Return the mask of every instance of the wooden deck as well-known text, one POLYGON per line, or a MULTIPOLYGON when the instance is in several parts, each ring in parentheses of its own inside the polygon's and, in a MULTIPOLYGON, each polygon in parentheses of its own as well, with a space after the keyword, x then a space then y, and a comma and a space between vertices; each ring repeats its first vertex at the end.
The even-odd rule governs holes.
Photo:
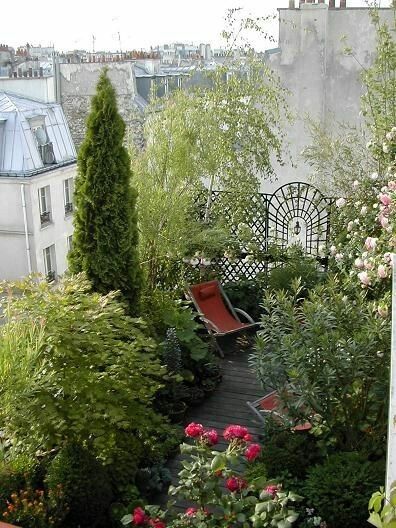
MULTIPOLYGON (((185 424, 192 422, 201 423, 204 427, 216 429, 221 436, 217 449, 224 450, 226 443, 221 435, 227 425, 236 424, 247 426, 255 441, 257 441, 262 430, 261 426, 256 420, 253 413, 247 406, 247 401, 253 401, 263 395, 263 390, 259 384, 254 373, 250 369, 248 363, 248 351, 239 351, 228 355, 220 361, 223 378, 216 391, 199 406, 191 409, 186 418, 185 424)), ((178 455, 168 463, 167 467, 171 472, 173 485, 178 483, 178 473, 181 468, 182 455, 178 455)), ((183 510, 188 504, 181 502, 176 505, 183 510)), ((163 495, 159 498, 162 504, 166 503, 167 497, 163 495)))

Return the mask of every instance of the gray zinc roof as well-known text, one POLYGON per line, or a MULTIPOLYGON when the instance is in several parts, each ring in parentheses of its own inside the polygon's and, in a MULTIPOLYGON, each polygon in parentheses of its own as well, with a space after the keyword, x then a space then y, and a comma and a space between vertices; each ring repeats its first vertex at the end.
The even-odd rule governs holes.
POLYGON ((8 92, 0 92, 0 176, 28 176, 44 170, 75 161, 76 157, 76 152, 65 116, 60 105, 55 103, 45 103, 8 92))

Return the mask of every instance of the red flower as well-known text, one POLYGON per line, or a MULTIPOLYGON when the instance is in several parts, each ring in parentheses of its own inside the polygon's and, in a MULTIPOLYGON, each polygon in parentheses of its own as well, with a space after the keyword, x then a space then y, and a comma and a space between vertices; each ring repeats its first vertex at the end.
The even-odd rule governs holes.
POLYGON ((223 435, 225 439, 225 440, 230 441, 234 439, 239 439, 244 440, 245 436, 249 434, 247 428, 239 425, 229 425, 224 431, 223 435))
POLYGON ((275 497, 280 488, 276 485, 270 485, 266 487, 264 491, 268 494, 273 498, 275 497))
POLYGON ((186 436, 193 438, 200 436, 204 433, 204 427, 200 424, 192 422, 185 428, 185 432, 186 436))
POLYGON ((245 452, 245 456, 248 461, 251 462, 255 460, 259 455, 261 451, 261 446, 258 444, 250 444, 247 448, 245 452))
POLYGON ((216 430, 212 429, 204 432, 203 437, 208 444, 212 446, 218 443, 218 434, 216 430))
POLYGON ((151 519, 148 521, 149 525, 153 528, 166 528, 166 524, 158 518, 154 519, 151 519))
POLYGON ((248 433, 244 436, 243 440, 246 442, 251 442, 252 440, 252 435, 248 433))
POLYGON ((247 481, 242 478, 234 476, 229 478, 226 482, 226 486, 228 490, 232 492, 239 491, 247 487, 248 484, 247 481))
POLYGON ((132 515, 133 523, 136 525, 142 525, 147 519, 147 517, 143 509, 139 507, 136 507, 133 512, 133 517, 132 515))
POLYGON ((185 514, 188 516, 195 516, 195 515, 197 512, 198 511, 197 508, 193 507, 189 507, 186 511, 185 514))

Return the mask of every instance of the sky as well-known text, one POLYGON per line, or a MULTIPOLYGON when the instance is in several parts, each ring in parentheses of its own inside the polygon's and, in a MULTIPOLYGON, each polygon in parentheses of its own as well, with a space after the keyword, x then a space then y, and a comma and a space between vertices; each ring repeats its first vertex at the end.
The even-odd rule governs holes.
MULTIPOLYGON (((95 50, 117 50, 148 49, 153 45, 177 42, 195 43, 211 43, 215 48, 222 44, 220 33, 225 27, 224 16, 228 8, 241 7, 246 15, 257 17, 275 15, 266 25, 266 31, 277 40, 278 33, 277 8, 288 7, 288 0, 200 0, 193 2, 185 0, 112 0, 104 3, 104 8, 98 0, 67 0, 61 3, 57 0, 41 0, 33 10, 31 0, 19 0, 17 4, 18 17, 14 19, 15 23, 1 25, 0 42, 14 47, 28 43, 45 46, 53 44, 57 50, 87 49, 92 51, 94 35, 95 39, 95 50)), ((275 47, 270 42, 256 35, 254 45, 259 50, 275 47)), ((347 0, 347 6, 365 6, 365 0, 347 0)), ((382 6, 389 6, 389 0, 382 0, 382 6)), ((340 1, 336 0, 336 7, 340 1)))

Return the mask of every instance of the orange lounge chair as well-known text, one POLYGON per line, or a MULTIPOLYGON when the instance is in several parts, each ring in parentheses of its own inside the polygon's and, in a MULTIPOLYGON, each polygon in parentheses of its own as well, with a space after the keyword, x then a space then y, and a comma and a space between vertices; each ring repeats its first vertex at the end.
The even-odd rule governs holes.
POLYGON ((218 280, 211 281, 187 287, 187 296, 193 303, 202 321, 211 337, 214 339, 216 346, 222 356, 224 356, 223 352, 218 342, 217 338, 226 336, 254 329, 258 324, 244 311, 238 308, 234 308, 218 280), (240 316, 248 322, 241 321, 240 316))
POLYGON ((293 425, 287 415, 287 409, 282 409, 279 404, 280 402, 277 391, 273 391, 253 402, 247 402, 248 407, 252 410, 262 423, 266 424, 266 419, 271 416, 283 423, 287 423, 290 425, 290 429, 297 432, 308 431, 312 428, 312 424, 309 422, 300 423, 293 425))

